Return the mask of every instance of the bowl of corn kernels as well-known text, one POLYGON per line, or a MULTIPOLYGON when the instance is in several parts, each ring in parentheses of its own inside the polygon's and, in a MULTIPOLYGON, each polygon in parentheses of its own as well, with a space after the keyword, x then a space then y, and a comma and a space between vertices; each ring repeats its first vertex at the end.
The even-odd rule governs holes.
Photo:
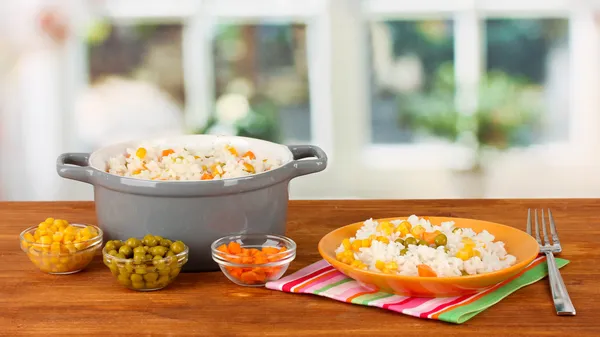
POLYGON ((49 218, 37 225, 26 229, 20 234, 20 242, 22 250, 26 253, 29 258, 42 272, 59 275, 76 273, 84 269, 92 260, 98 250, 102 247, 103 239, 103 233, 101 229, 93 225, 71 224, 67 220, 59 219, 49 218))

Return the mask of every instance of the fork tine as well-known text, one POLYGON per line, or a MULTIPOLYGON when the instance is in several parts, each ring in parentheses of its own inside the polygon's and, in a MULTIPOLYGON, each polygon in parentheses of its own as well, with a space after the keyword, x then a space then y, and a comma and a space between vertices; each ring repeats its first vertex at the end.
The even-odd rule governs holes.
POLYGON ((535 229, 535 236, 537 241, 539 245, 542 245, 541 238, 540 239, 539 229, 538 216, 537 209, 534 210, 535 229))
POLYGON ((544 209, 541 209, 542 227, 543 236, 544 242, 545 245, 549 245, 551 244, 548 238, 546 227, 544 211, 544 209))
POLYGON ((558 245, 560 245, 560 242, 558 237, 554 220, 550 209, 548 209, 549 220, 550 224, 550 230, 553 242, 553 244, 558 245))
POLYGON ((528 234, 531 236, 532 236, 531 227, 531 210, 529 207, 527 217, 527 225, 526 229, 528 234))

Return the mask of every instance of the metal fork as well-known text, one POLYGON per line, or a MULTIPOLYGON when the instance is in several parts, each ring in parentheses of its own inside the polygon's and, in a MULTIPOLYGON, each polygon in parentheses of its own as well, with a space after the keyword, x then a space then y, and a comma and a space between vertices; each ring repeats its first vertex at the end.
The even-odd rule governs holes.
MULTIPOLYGON (((541 211, 543 240, 541 240, 538 219, 538 213, 536 208, 534 211, 535 233, 535 237, 540 247, 540 252, 546 254, 548 269, 549 281, 553 299, 557 315, 576 315, 575 309, 569 296, 565 285, 561 275, 557 267, 554 255, 560 253, 562 250, 556 230, 555 223, 550 208, 548 211, 552 243, 548 238, 543 208, 541 211)), ((527 233, 532 236, 531 215, 531 209, 528 209, 527 226, 527 233)))

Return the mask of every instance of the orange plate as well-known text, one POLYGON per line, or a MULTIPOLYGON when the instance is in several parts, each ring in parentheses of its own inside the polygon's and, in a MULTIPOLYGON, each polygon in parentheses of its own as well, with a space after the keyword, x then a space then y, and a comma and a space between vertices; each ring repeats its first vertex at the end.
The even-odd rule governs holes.
MULTIPOLYGON (((495 241, 504 241, 507 253, 516 256, 516 263, 512 266, 499 271, 484 274, 454 277, 425 277, 393 275, 361 270, 338 261, 335 256, 335 250, 341 243, 343 239, 352 237, 363 224, 363 222, 353 224, 340 228, 329 233, 320 240, 318 247, 321 256, 335 268, 349 277, 356 280, 364 286, 372 289, 404 296, 423 297, 445 297, 466 295, 479 292, 508 279, 516 275, 535 259, 539 252, 539 247, 533 238, 521 230, 500 224, 479 220, 459 218, 437 217, 428 217, 432 224, 438 225, 442 222, 449 221, 454 221, 456 227, 472 228, 476 233, 485 230, 495 236, 495 241)), ((397 218, 377 219, 377 221, 403 220, 407 218, 397 218)))

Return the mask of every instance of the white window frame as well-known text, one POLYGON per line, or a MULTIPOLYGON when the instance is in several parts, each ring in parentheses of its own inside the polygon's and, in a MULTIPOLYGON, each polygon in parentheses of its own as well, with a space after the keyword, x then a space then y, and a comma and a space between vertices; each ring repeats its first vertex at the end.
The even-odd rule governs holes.
MULTIPOLYGON (((600 104, 596 98, 600 85, 597 71, 600 60, 598 33, 599 29, 594 20, 594 13, 591 8, 600 9, 600 1, 540 0, 507 0, 503 1, 483 0, 424 0, 416 2, 410 1, 380 0, 364 0, 363 14, 370 20, 413 20, 433 17, 443 17, 454 18, 455 36, 455 66, 457 86, 456 101, 467 102, 467 106, 460 109, 468 114, 476 96, 476 86, 484 68, 484 28, 481 22, 486 18, 500 17, 505 18, 568 18, 570 27, 569 37, 571 76, 570 115, 569 141, 531 146, 525 149, 517 149, 506 151, 505 156, 556 158, 565 159, 557 165, 580 165, 582 161, 590 161, 587 150, 600 144, 596 136, 599 130, 596 122, 600 104)), ((413 169, 417 167, 439 167, 453 169, 466 168, 470 154, 468 150, 452 144, 431 145, 409 144, 393 144, 389 145, 367 144, 362 151, 365 161, 371 169, 413 169), (405 165, 407 157, 420 159, 409 166, 405 165)))

